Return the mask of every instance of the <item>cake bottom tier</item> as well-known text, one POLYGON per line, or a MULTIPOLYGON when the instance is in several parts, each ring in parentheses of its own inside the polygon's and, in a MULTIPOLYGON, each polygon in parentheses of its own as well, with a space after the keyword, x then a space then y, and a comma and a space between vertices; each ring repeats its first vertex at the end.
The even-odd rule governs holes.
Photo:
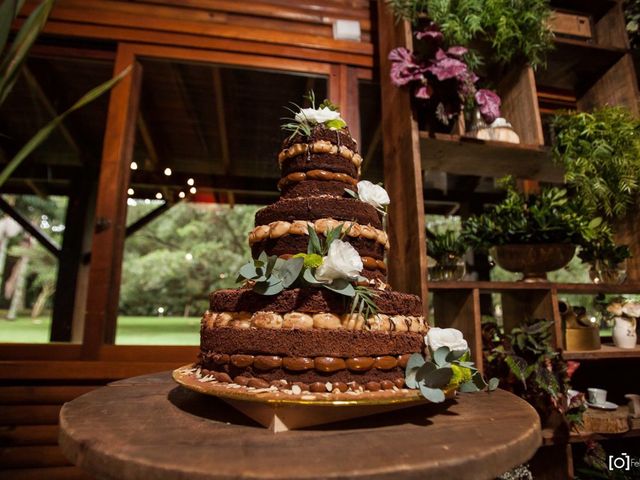
POLYGON ((217 381, 231 382, 258 388, 298 384, 302 390, 308 389, 314 392, 331 391, 335 388, 342 391, 360 388, 373 391, 384 389, 401 388, 404 384, 404 371, 411 354, 422 351, 424 347, 423 334, 415 332, 361 331, 312 329, 308 330, 291 329, 271 330, 267 329, 222 327, 208 327, 204 324, 201 334, 200 368, 215 376, 217 381))

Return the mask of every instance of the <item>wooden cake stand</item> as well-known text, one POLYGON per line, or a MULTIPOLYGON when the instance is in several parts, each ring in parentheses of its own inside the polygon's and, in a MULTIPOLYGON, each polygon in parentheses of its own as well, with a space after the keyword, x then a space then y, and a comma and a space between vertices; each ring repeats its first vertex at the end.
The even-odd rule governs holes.
POLYGON ((219 479, 228 478, 275 479, 351 478, 372 479, 490 479, 529 459, 541 443, 539 416, 525 401, 504 391, 459 395, 445 404, 425 404, 389 413, 278 434, 265 429, 217 398, 203 395, 175 384, 169 371, 120 381, 88 393, 63 406, 60 416, 60 446, 70 460, 100 479, 137 480, 219 479))

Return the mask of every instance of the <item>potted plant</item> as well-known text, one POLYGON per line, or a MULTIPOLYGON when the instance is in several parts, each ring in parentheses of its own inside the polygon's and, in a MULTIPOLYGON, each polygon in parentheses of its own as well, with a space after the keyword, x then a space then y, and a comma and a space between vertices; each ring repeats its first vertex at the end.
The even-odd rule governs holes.
POLYGON ((605 106, 590 113, 582 112, 563 112, 553 117, 551 124, 553 138, 552 153, 555 161, 564 167, 566 182, 575 193, 576 199, 584 211, 604 218, 609 221, 621 218, 636 205, 640 186, 640 121, 634 118, 628 110, 622 107, 605 106))
POLYGON ((510 176, 500 181, 507 189, 507 196, 501 203, 489 207, 483 215, 469 217, 463 226, 463 235, 469 244, 475 248, 488 249, 498 265, 511 272, 523 272, 523 281, 535 281, 546 280, 546 273, 562 268, 572 259, 577 245, 596 236, 602 223, 600 217, 590 220, 577 211, 574 203, 568 198, 566 189, 544 187, 539 194, 526 196, 516 190, 514 181, 510 176))
POLYGON ((461 280, 464 276, 466 272, 464 257, 468 247, 463 237, 453 230, 449 229, 441 233, 433 233, 427 230, 427 251, 428 255, 432 261, 428 266, 429 279, 434 281, 461 280))
POLYGON ((625 245, 616 245, 609 229, 603 229, 602 234, 595 238, 583 242, 578 253, 579 258, 584 262, 590 264, 589 275, 593 283, 600 284, 604 283, 613 284, 620 284, 626 279, 627 273, 627 260, 631 255, 629 248, 625 245))
POLYGON ((544 426, 554 427, 556 434, 567 435, 572 427, 581 423, 582 415, 586 408, 583 394, 571 394, 569 380, 579 364, 563 360, 559 352, 552 347, 552 322, 544 319, 528 319, 505 335, 493 321, 483 324, 484 363, 486 375, 499 378, 501 387, 521 397, 533 406, 539 414, 544 426))
POLYGON ((444 2, 440 0, 387 0, 397 17, 412 22, 418 31, 425 23, 431 21, 440 26, 445 45, 461 45, 470 49, 464 56, 471 69, 477 69, 481 64, 490 67, 498 65, 502 67, 516 63, 527 63, 534 68, 545 63, 546 54, 553 46, 553 36, 548 21, 552 13, 547 0, 524 0, 515 2, 511 0, 472 0, 444 2))
POLYGON ((455 123, 460 113, 464 111, 471 115, 477 109, 484 123, 490 124, 500 116, 500 97, 490 90, 476 88, 479 78, 468 66, 465 59, 468 49, 459 45, 445 45, 443 34, 435 23, 429 22, 416 33, 416 38, 421 41, 414 52, 402 47, 393 49, 388 55, 392 63, 390 74, 391 81, 395 86, 409 88, 417 108, 419 128, 433 131, 450 131, 455 123))

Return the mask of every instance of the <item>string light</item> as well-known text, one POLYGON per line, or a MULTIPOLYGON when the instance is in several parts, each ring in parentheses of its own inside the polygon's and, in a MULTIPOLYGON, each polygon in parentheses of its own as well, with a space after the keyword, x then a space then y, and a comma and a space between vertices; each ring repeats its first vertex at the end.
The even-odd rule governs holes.
POLYGON ((193 178, 189 178, 187 181, 187 183, 189 186, 193 186, 195 183, 194 179, 193 178))
POLYGON ((129 188, 127 191, 128 195, 132 196, 135 193, 133 188, 129 188))
POLYGON ((185 255, 185 259, 190 262, 193 260, 193 255, 190 253, 186 253, 185 255))
POLYGON ((131 170, 137 170, 138 168, 138 166, 136 162, 134 161, 132 162, 131 162, 130 166, 131 170))
POLYGON ((178 195, 181 199, 185 198, 186 194, 184 193, 186 192, 180 191, 178 195))
POLYGON ((161 192, 157 192, 159 193, 156 193, 155 198, 156 196, 156 199, 160 200, 164 197, 163 196, 161 192))
POLYGON ((189 191, 191 194, 195 194, 197 191, 196 187, 194 186, 192 187, 191 187, 189 191))
POLYGON ((170 167, 169 169, 168 167, 164 169, 164 175, 169 176, 173 175, 172 174, 172 171, 170 167))

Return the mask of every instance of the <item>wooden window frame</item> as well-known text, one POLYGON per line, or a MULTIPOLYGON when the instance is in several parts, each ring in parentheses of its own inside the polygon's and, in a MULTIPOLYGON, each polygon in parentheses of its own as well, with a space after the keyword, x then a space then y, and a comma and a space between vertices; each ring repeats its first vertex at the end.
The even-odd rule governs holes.
POLYGON ((78 343, 52 343, 44 344, 0 343, 0 359, 5 361, 34 362, 54 359, 58 361, 145 362, 170 363, 194 361, 198 350, 197 346, 147 345, 114 345, 124 240, 127 190, 130 176, 130 165, 135 139, 135 121, 139 105, 140 87, 143 73, 140 59, 145 58, 205 63, 271 71, 318 75, 327 77, 329 95, 334 102, 341 105, 343 116, 359 141, 358 81, 373 79, 373 69, 360 65, 288 58, 276 55, 259 55, 229 51, 150 44, 119 42, 115 56, 114 75, 130 66, 132 72, 112 90, 109 102, 95 216, 97 228, 93 236, 89 284, 84 321, 74 325, 73 339, 78 343))

